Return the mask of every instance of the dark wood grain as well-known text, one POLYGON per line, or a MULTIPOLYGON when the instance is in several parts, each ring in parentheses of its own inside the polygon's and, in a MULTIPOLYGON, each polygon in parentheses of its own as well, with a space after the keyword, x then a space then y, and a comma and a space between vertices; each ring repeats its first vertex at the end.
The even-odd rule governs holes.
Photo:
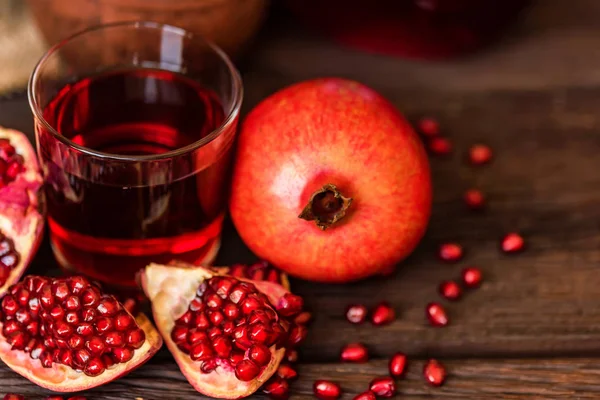
MULTIPOLYGON (((438 399, 514 399, 518 398, 539 399, 596 399, 600 397, 600 374, 599 359, 594 358, 574 359, 557 358, 553 359, 487 359, 443 360, 449 372, 445 386, 433 389, 424 382, 421 373, 424 361, 420 360, 411 363, 405 378, 398 380, 398 398, 407 399, 433 398, 438 399)), ((142 368, 117 381, 96 389, 85 392, 88 399, 121 400, 127 399, 160 400, 189 400, 206 398, 195 391, 183 377, 174 364, 158 364, 154 360, 142 368)), ((376 376, 385 375, 387 368, 385 362, 380 360, 364 364, 304 364, 299 367, 300 379, 291 384, 292 399, 313 398, 312 385, 315 379, 329 379, 339 383, 344 391, 343 399, 350 399, 355 395, 366 390, 371 379, 376 376)), ((40 399, 51 393, 33 386, 24 379, 13 374, 4 367, 0 367, 0 395, 13 391, 26 395, 32 400, 40 399)), ((253 398, 266 398, 263 394, 253 398)))
MULTIPOLYGON (((585 0, 571 5, 559 0, 549 0, 533 10, 504 43, 475 58, 433 65, 360 54, 335 47, 320 38, 305 34, 301 28, 275 25, 262 37, 255 54, 243 64, 246 93, 246 111, 271 92, 298 80, 321 75, 339 75, 360 79, 383 93, 411 119, 424 115, 436 116, 457 150, 449 159, 432 159, 435 194, 433 216, 427 235, 413 255, 401 265, 393 277, 340 286, 293 281, 293 288, 304 296, 316 315, 307 343, 303 347, 302 379, 293 387, 295 396, 309 397, 312 380, 325 376, 340 381, 349 394, 363 390, 371 376, 385 372, 383 359, 399 349, 416 358, 447 357, 451 376, 443 389, 428 389, 419 377, 420 364, 416 362, 401 389, 406 398, 598 398, 600 394, 600 245, 600 157, 599 113, 600 107, 600 80, 594 60, 600 60, 596 45, 591 42, 600 32, 595 22, 600 14, 596 1, 585 0), (482 267, 486 283, 459 303, 447 304, 452 324, 444 329, 433 329, 425 323, 424 304, 438 298, 436 287, 441 280, 457 277, 461 268, 472 263, 482 267), (397 308, 399 318, 389 327, 352 326, 343 320, 344 307, 356 301, 371 305, 385 298, 397 308), (375 362, 361 366, 336 364, 340 345, 353 341, 368 343, 375 362), (464 154, 469 145, 480 141, 490 144, 496 153, 493 164, 475 170, 464 163, 464 154), (441 264, 434 256, 438 243, 450 240, 464 244, 468 256, 458 265, 441 264), (528 248, 523 254, 507 256, 498 252, 499 237, 514 229, 525 234, 528 248), (481 213, 467 212, 460 197, 468 187, 481 187, 489 198, 489 208, 481 213)), ((186 382, 165 350, 146 366, 119 381, 90 392, 90 398, 200 399, 186 382)), ((31 132, 31 119, 24 97, 0 103, 0 124, 31 132)), ((253 257, 228 224, 219 263, 253 261, 253 257)), ((4 368, 0 368, 0 390, 36 394, 44 393, 4 368)), ((41 272, 55 269, 47 243, 38 255, 31 270, 41 272)))

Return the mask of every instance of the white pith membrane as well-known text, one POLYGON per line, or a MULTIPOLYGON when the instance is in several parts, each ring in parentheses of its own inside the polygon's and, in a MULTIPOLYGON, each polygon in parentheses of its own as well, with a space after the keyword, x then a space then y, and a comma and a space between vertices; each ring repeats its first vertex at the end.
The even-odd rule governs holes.
MULTIPOLYGON (((285 348, 276 349, 275 345, 271 346, 272 356, 270 361, 256 378, 250 381, 242 381, 237 379, 230 364, 221 359, 215 370, 209 373, 203 373, 200 369, 202 362, 192 360, 188 354, 180 350, 176 343, 171 339, 171 333, 176 322, 183 314, 187 312, 190 304, 196 296, 196 292, 201 283, 215 276, 221 275, 218 267, 213 270, 201 267, 180 266, 149 264, 141 275, 142 285, 146 294, 152 303, 153 314, 156 324, 168 347, 183 373, 194 388, 205 395, 219 398, 234 399, 250 395, 260 388, 275 372, 285 353, 285 348), (219 379, 224 377, 228 379, 219 379)), ((279 284, 263 281, 250 281, 256 288, 267 296, 272 304, 277 304, 278 299, 288 292, 279 284)), ((249 281, 242 278, 235 278, 241 281, 249 281)))
POLYGON ((0 139, 9 139, 11 145, 16 149, 16 153, 24 157, 24 170, 18 174, 15 180, 0 188, 0 230, 4 235, 12 240, 15 251, 19 254, 19 261, 12 269, 4 284, 0 283, 0 297, 4 294, 9 286, 18 281, 26 268, 37 251, 43 235, 44 217, 44 206, 40 191, 43 181, 39 171, 39 165, 32 145, 24 134, 15 130, 0 127, 0 139))
MULTIPOLYGON (((139 328, 145 332, 145 342, 137 349, 133 350, 133 357, 125 363, 117 363, 106 368, 100 375, 92 377, 81 371, 60 363, 53 362, 51 368, 44 367, 39 359, 33 359, 30 353, 23 350, 14 350, 3 335, 4 324, 0 321, 0 358, 9 368, 37 385, 56 392, 66 393, 80 391, 96 387, 116 379, 140 366, 153 356, 162 346, 162 338, 145 315, 140 314, 136 317, 131 316, 139 328)), ((119 312, 123 311, 128 313, 126 309, 122 307, 119 312)), ((133 325, 127 330, 133 330, 133 325)), ((36 295, 32 293, 32 297, 36 295)))

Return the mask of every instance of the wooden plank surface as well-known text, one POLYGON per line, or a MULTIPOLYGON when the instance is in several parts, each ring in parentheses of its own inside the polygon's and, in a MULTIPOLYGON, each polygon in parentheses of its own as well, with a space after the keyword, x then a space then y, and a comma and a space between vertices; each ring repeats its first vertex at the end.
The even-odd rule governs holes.
MULTIPOLYGON (((593 62, 598 48, 589 41, 600 33, 589 14, 600 15, 597 2, 586 0, 571 6, 559 0, 548 0, 545 8, 536 8, 503 44, 476 58, 436 65, 395 60, 338 49, 320 38, 303 36, 301 27, 260 39, 256 54, 243 64, 246 93, 245 110, 278 88, 307 77, 336 74, 362 80, 383 93, 412 119, 426 114, 438 117, 457 150, 451 159, 432 159, 435 194, 433 218, 425 240, 392 278, 372 279, 362 283, 342 286, 292 282, 314 310, 319 310, 303 350, 302 377, 292 389, 297 397, 309 397, 312 380, 323 377, 338 379, 349 394, 362 391, 372 375, 385 373, 384 358, 401 349, 416 358, 445 357, 451 375, 444 389, 428 389, 419 376, 420 364, 416 362, 401 390, 406 398, 516 398, 527 395, 533 398, 598 398, 600 394, 600 247, 600 194, 598 114, 600 107, 600 77, 593 62), (475 263, 484 269, 486 283, 459 303, 447 305, 452 322, 448 328, 433 329, 424 322, 424 304, 437 298, 436 289, 439 281, 457 276, 462 266, 475 263), (343 310, 351 302, 370 304, 386 299, 398 309, 399 319, 386 328, 354 327, 343 320, 343 310), (336 364, 340 345, 353 341, 367 342, 375 361, 361 366, 336 364), (463 157, 467 147, 476 142, 486 142, 495 149, 494 164, 475 170, 465 165, 463 157), (434 256, 437 245, 446 240, 460 241, 468 251, 465 261, 456 265, 441 264, 434 256), (510 230, 522 231, 528 242, 526 253, 506 257, 497 250, 500 236, 510 230), (467 212, 461 200, 462 191, 472 186, 484 189, 491 206, 483 213, 467 212), (586 48, 588 64, 579 52, 574 60, 573 52, 586 48), (573 12, 579 13, 582 23, 576 27, 573 12), (566 31, 578 30, 578 35, 560 36, 566 31), (557 15, 566 15, 560 24, 557 15)), ((145 367, 123 379, 89 393, 91 398, 122 399, 200 398, 186 382, 164 350, 145 367)), ((31 132, 31 119, 24 97, 0 103, 0 124, 31 132)), ((228 225, 219 262, 253 261, 253 257, 228 225)), ((2 366, 0 370, 0 392, 13 391, 30 394, 45 394, 2 366)), ((31 269, 39 272, 55 268, 47 243, 41 250, 31 269)))

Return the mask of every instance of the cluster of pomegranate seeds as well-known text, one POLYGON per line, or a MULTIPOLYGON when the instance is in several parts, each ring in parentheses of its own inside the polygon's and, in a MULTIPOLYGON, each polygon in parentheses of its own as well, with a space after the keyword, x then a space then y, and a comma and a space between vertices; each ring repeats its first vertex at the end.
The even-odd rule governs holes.
POLYGON ((407 363, 407 357, 404 353, 398 352, 393 355, 390 359, 388 366, 389 370, 391 376, 398 378, 403 376, 405 372, 407 363))
POLYGON ((4 233, 0 231, 0 287, 4 285, 9 277, 12 270, 18 265, 19 261, 19 255, 15 249, 13 240, 7 237, 4 233))
POLYGON ((342 348, 340 357, 341 361, 345 362, 349 362, 362 363, 368 361, 369 356, 367 347, 361 343, 352 343, 347 345, 342 348))
POLYGON ((480 210, 484 208, 485 204, 485 198, 483 194, 480 190, 476 189, 470 189, 465 192, 464 197, 464 201, 467 207, 472 210, 480 210))
POLYGON ((470 288, 474 288, 478 287, 481 283, 482 279, 482 273, 480 269, 476 267, 467 267, 462 270, 461 274, 463 283, 466 287, 470 288))
POLYGON ((0 187, 5 186, 16 179, 20 172, 24 171, 24 160, 22 156, 16 153, 15 147, 11 145, 9 139, 4 138, 0 138, 0 187))
POLYGON ((371 316, 371 321, 374 325, 378 326, 390 324, 395 318, 395 312, 389 303, 385 302, 381 302, 372 309, 371 316))
POLYGON ((280 284, 282 284, 282 272, 276 268, 272 267, 267 261, 260 261, 250 265, 236 264, 230 267, 228 275, 239 278, 244 278, 259 281, 268 281, 280 284))
POLYGON ((440 259, 446 262, 453 263, 460 261, 463 257, 464 253, 462 246, 456 243, 444 243, 440 245, 440 246, 438 255, 440 259))
POLYGON ((333 400, 339 398, 341 395, 341 387, 336 383, 331 381, 325 380, 316 380, 313 385, 313 391, 316 397, 321 400, 333 400))
POLYGON ((36 276, 28 276, 21 282, 10 287, 8 294, 2 298, 0 310, 0 321, 3 325, 2 334, 13 350, 20 350, 29 354, 32 359, 38 359, 44 368, 51 368, 53 363, 59 363, 84 372, 87 376, 97 376, 113 365, 127 362, 133 358, 134 351, 142 346, 145 340, 145 332, 139 329, 134 319, 118 302, 113 296, 102 294, 99 288, 81 276, 52 279, 36 276))
POLYGON ((282 346, 289 345, 293 347, 305 338, 307 333, 306 327, 292 323, 288 333, 281 324, 280 317, 292 317, 300 312, 303 304, 298 296, 287 294, 281 299, 276 312, 266 295, 262 294, 252 283, 242 282, 232 277, 216 276, 204 282, 198 287, 195 298, 191 301, 187 311, 177 320, 170 336, 181 351, 189 355, 192 360, 202 362, 200 369, 205 373, 213 372, 219 364, 227 363, 234 369, 236 377, 242 381, 249 381, 258 376, 263 368, 268 365, 271 359, 270 347, 274 345, 282 346))
POLYGON ((448 300, 453 301, 460 299, 462 295, 462 290, 459 284, 454 281, 451 280, 447 281, 442 281, 439 287, 439 292, 442 296, 448 300))
POLYGON ((449 321, 447 314, 443 306, 435 302, 431 302, 426 307, 426 316, 432 326, 439 327, 448 325, 449 321))
POLYGON ((444 382, 446 377, 446 370, 444 366, 438 361, 434 359, 429 359, 425 364, 423 370, 423 375, 426 381, 432 386, 437 387, 441 386, 444 382))
POLYGON ((370 391, 374 393, 377 397, 381 397, 386 398, 392 397, 396 394, 397 388, 394 379, 391 377, 380 377, 374 379, 370 382, 369 387, 370 391))
POLYGON ((492 158, 492 151, 490 147, 486 145, 481 144, 477 144, 472 146, 469 150, 469 160, 472 165, 482 165, 490 162, 492 158))
POLYGON ((503 252, 508 253, 515 253, 523 250, 524 246, 524 239, 520 234, 512 232, 514 233, 509 233, 505 235, 501 242, 501 248, 503 252))

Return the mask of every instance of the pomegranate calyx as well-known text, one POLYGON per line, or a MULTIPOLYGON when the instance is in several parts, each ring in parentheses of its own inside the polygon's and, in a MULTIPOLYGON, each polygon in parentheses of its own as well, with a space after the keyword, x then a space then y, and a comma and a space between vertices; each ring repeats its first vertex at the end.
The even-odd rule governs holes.
POLYGON ((341 193, 335 185, 331 184, 326 184, 321 188, 313 193, 309 201, 300 214, 299 218, 309 221, 314 221, 319 229, 325 230, 333 225, 345 216, 353 200, 352 198, 346 197, 341 193))

